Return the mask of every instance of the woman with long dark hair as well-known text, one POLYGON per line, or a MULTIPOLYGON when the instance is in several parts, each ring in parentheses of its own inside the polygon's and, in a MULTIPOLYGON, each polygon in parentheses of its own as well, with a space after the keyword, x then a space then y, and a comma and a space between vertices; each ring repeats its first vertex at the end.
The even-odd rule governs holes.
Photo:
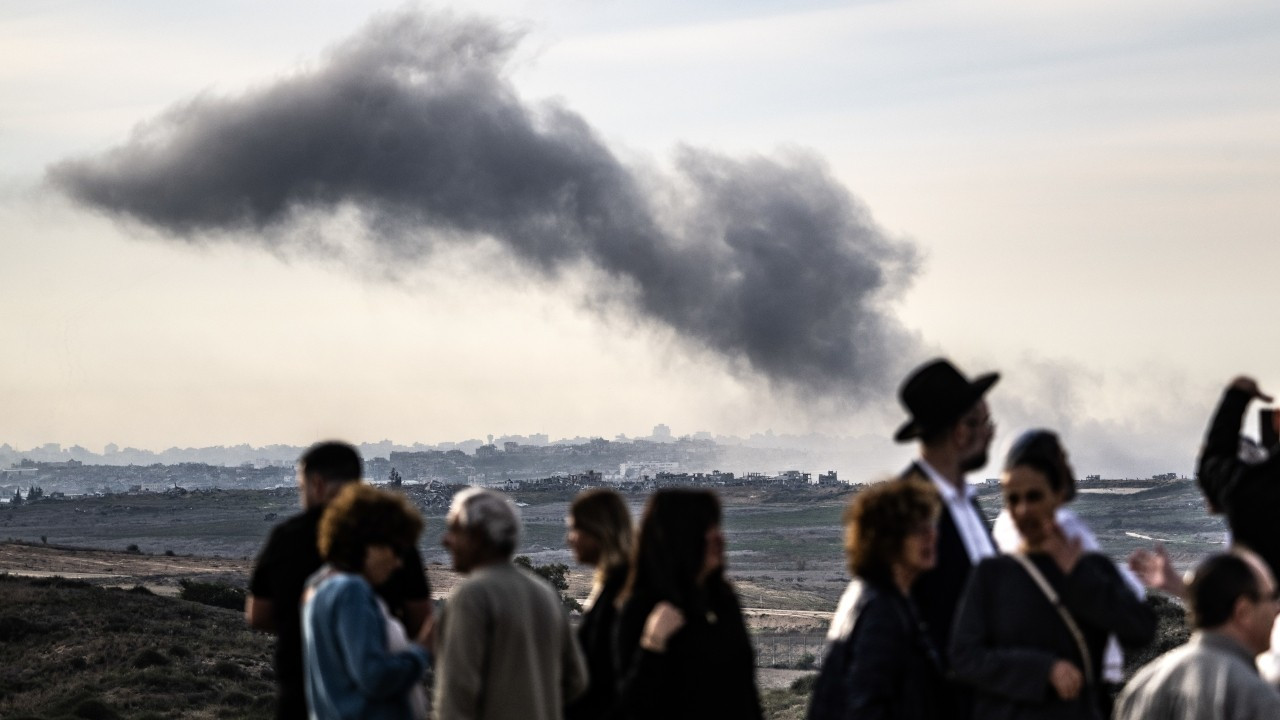
POLYGON ((909 592, 918 576, 936 565, 937 522, 942 504, 932 484, 913 479, 881 482, 855 495, 844 515, 845 548, 852 580, 840 600, 827 636, 828 644, 809 708, 809 720, 842 720, 846 718, 879 718, 885 720, 934 720, 944 716, 944 679, 940 655, 924 629, 909 592))
POLYGON ((589 683, 587 691, 566 707, 566 717, 572 720, 590 720, 613 717, 617 701, 617 691, 614 665, 617 612, 616 602, 628 576, 633 531, 630 513, 622 497, 615 491, 604 487, 585 490, 575 498, 569 508, 566 541, 578 562, 595 568, 592 591, 585 604, 577 636, 588 666, 589 683))
POLYGON ((1100 670, 1108 636, 1113 634, 1123 643, 1132 645, 1149 642, 1155 632, 1155 613, 1135 594, 1106 555, 1084 551, 1081 539, 1065 533, 1057 513, 1071 493, 1070 472, 1060 445, 1041 438, 1034 443, 1016 444, 1006 461, 1001 481, 1004 504, 1020 539, 1016 551, 983 560, 972 573, 958 609, 950 649, 953 672, 959 680, 972 684, 975 691, 974 716, 986 719, 1057 719, 1102 720, 1106 700, 1100 670))
POLYGON ((762 717, 754 674, 754 653, 737 598, 731 585, 724 578, 724 543, 719 502, 712 492, 687 489, 658 490, 649 500, 641 523, 628 583, 623 591, 618 641, 621 710, 629 718, 756 720, 762 717))

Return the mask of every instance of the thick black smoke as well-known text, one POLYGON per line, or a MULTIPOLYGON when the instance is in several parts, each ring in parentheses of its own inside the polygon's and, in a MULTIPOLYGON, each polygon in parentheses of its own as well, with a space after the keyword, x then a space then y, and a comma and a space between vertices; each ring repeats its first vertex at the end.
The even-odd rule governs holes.
POLYGON ((493 237, 529 267, 551 276, 583 261, 627 287, 626 301, 635 312, 787 389, 831 397, 884 397, 905 358, 915 359, 915 342, 884 308, 915 274, 914 247, 886 236, 819 160, 801 153, 736 159, 686 147, 678 152, 673 171, 662 173, 627 167, 605 146, 582 117, 553 103, 524 103, 505 75, 505 65, 518 37, 483 21, 405 12, 376 20, 313 68, 234 98, 199 97, 139 127, 126 143, 96 158, 68 160, 49 168, 48 178, 65 193, 83 203, 182 239, 254 242, 273 247, 285 242, 286 229, 311 214, 357 208, 373 255, 394 264, 422 256, 438 243, 493 237))

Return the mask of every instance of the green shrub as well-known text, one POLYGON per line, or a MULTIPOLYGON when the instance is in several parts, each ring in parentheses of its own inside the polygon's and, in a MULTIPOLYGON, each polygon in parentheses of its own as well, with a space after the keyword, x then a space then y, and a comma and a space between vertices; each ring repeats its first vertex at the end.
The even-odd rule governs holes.
POLYGON ((254 704, 254 698, 250 695, 244 692, 232 690, 222 694, 219 701, 223 705, 233 707, 246 707, 254 704))
POLYGON ((30 621, 24 618, 12 615, 2 615, 0 619, 0 642, 9 642, 18 640, 31 635, 44 634, 48 630, 42 625, 30 621))
POLYGON ((150 667, 170 664, 171 660, 154 648, 146 648, 133 658, 132 663, 133 667, 141 669, 150 667))
POLYGON ((94 698, 82 702, 77 705, 73 712, 74 717, 86 720, 118 720, 121 716, 102 701, 98 699, 94 698))
POLYGON ((191 657, 192 653, 190 649, 187 646, 179 644, 173 644, 168 649, 168 653, 171 657, 184 659, 191 657))
POLYGON ((788 689, 794 694, 807 696, 811 694, 818 675, 816 673, 802 676, 793 681, 788 689))
POLYGON ((547 580, 555 589, 561 593, 562 601, 566 609, 573 611, 581 611, 581 604, 575 599, 564 593, 569 589, 568 579, 569 567, 562 563, 554 563, 543 565, 534 565, 528 556, 521 555, 513 558, 513 563, 532 571, 547 580))
POLYGON ((239 679, 245 676, 244 670, 238 663, 228 660, 220 660, 213 665, 212 672, 216 676, 228 679, 239 679))
POLYGON ((183 599, 208 605, 235 610, 240 610, 244 608, 246 599, 246 593, 244 589, 221 583, 210 583, 188 580, 180 580, 181 589, 179 597, 183 599))
POLYGON ((41 578, 37 578, 30 581, 31 586, 39 587, 86 588, 94 587, 90 583, 84 580, 76 579, 68 579, 61 576, 55 575, 49 577, 41 578))

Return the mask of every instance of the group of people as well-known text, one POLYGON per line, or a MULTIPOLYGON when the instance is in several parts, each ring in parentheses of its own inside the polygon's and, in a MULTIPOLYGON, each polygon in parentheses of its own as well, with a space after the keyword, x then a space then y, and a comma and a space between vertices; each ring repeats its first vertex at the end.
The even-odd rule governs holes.
POLYGON ((469 487, 452 498, 442 542, 461 577, 440 612, 433 614, 417 544, 423 525, 419 512, 402 495, 361 484, 359 453, 345 442, 314 445, 299 461, 299 480, 305 512, 273 529, 251 578, 245 616, 252 626, 277 633, 278 718, 419 719, 432 712, 436 718, 538 720, 613 718, 761 718, 754 676, 754 653, 737 597, 724 576, 724 541, 719 500, 709 491, 676 488, 651 495, 637 529, 620 494, 601 488, 585 491, 569 506, 566 541, 578 562, 596 567, 592 590, 575 633, 559 594, 543 579, 512 562, 521 530, 520 511, 508 497, 492 490, 469 487), (434 669, 434 697, 428 702, 421 682, 429 667, 434 669))
MULTIPOLYGON (((1184 583, 1161 550, 1139 552, 1125 568, 1107 560, 1087 526, 1066 507, 1077 491, 1067 452, 1053 431, 1031 429, 1015 439, 1001 467, 1002 511, 991 526, 965 476, 986 465, 995 427, 985 397, 999 378, 994 372, 971 380, 942 358, 916 369, 898 394, 910 417, 894 439, 919 444, 919 456, 904 473, 855 494, 843 518, 850 583, 838 603, 809 707, 809 718, 1010 718, 1187 718, 1280 718, 1280 692, 1259 677, 1253 658, 1268 649, 1277 609, 1273 561, 1280 560, 1280 534, 1267 528, 1280 496, 1280 451, 1240 445, 1239 426, 1250 399, 1267 399, 1247 377, 1233 381, 1211 425, 1198 474, 1212 510, 1226 513, 1236 545, 1229 553, 1210 557, 1184 583), (1123 688, 1122 647, 1149 644, 1157 628, 1143 585, 1182 596, 1195 632, 1191 642, 1146 666, 1123 688)), ((354 447, 322 442, 300 458, 299 476, 304 512, 273 529, 252 576, 245 617, 252 626, 277 633, 278 718, 423 718, 430 712, 441 719, 761 718, 751 642, 736 594, 724 575, 725 544, 719 501, 711 491, 672 488, 651 494, 636 528, 620 495, 601 487, 582 492, 569 507, 566 541, 578 562, 595 568, 592 589, 575 632, 559 594, 543 579, 512 562, 521 530, 520 511, 507 496, 471 487, 453 497, 442 541, 461 577, 439 612, 434 612, 417 546, 423 523, 416 509, 403 496, 359 483, 362 463, 354 447), (434 668, 434 698, 424 698, 422 678, 434 668)))
POLYGON ((1280 717, 1280 691, 1261 677, 1255 660, 1269 649, 1278 609, 1274 562, 1280 559, 1280 534, 1274 525, 1280 506, 1280 447, 1260 447, 1239 436, 1244 411, 1252 399, 1270 400, 1249 377, 1233 380, 1210 426, 1197 473, 1212 511, 1227 514, 1233 548, 1203 560, 1184 583, 1161 548, 1139 551, 1121 568, 1099 553, 1095 536, 1067 506, 1076 494, 1074 473, 1058 436, 1045 429, 1028 430, 1013 442, 1000 471, 1003 509, 990 527, 964 474, 985 465, 994 428, 984 396, 999 379, 994 373, 970 380, 944 359, 918 368, 901 387, 900 398, 912 417, 896 434, 897 441, 919 441, 920 456, 905 473, 855 495, 845 515, 846 548, 852 580, 838 604, 809 711, 810 719, 851 718, 1206 720, 1260 720, 1280 717), (1175 594, 1184 601, 1194 633, 1190 642, 1147 664, 1124 684, 1122 646, 1146 645, 1153 639, 1157 621, 1145 598, 1144 586, 1175 594))

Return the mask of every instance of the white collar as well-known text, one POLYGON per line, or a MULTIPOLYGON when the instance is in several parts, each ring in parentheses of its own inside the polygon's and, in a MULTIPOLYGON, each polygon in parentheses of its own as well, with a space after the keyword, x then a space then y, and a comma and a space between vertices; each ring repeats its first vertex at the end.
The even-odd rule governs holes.
MULTIPOLYGON (((958 498, 958 493, 953 483, 942 475, 923 458, 917 459, 917 464, 938 489, 945 503, 954 503, 958 498)), ((964 500, 968 501, 973 499, 976 495, 974 488, 966 483, 964 487, 964 500)))

